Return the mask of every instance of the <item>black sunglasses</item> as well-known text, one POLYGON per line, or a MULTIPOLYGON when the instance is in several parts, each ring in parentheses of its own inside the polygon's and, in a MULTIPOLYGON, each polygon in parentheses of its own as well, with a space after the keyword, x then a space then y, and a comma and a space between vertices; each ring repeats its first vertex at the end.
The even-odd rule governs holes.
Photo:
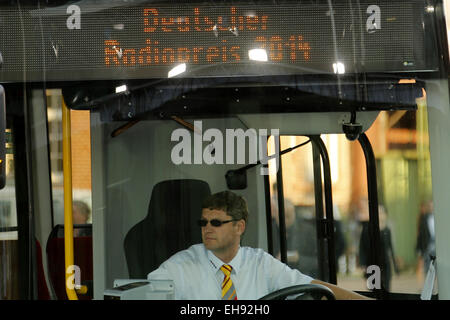
POLYGON ((199 221, 198 219, 198 224, 200 227, 204 227, 210 222, 211 225, 215 227, 219 227, 223 224, 228 223, 234 221, 238 221, 238 219, 234 219, 225 221, 217 220, 219 219, 215 219, 209 220, 211 221, 204 219, 200 219, 199 221))

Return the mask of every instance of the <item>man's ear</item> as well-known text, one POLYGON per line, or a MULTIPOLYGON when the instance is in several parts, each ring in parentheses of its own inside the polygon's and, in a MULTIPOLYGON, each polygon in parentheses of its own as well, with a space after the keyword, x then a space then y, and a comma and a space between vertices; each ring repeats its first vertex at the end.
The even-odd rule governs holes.
POLYGON ((245 232, 246 224, 245 220, 241 219, 242 220, 237 221, 238 231, 239 231, 239 235, 241 235, 245 232))

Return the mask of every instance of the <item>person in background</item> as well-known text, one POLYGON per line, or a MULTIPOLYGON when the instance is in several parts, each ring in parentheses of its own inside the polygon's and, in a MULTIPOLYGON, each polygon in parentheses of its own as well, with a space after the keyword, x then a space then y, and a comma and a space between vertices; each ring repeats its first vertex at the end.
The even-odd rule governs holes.
MULTIPOLYGON (((285 206, 284 210, 285 214, 286 236, 287 244, 287 262, 290 267, 298 269, 299 255, 298 247, 301 240, 299 237, 300 235, 297 224, 295 208, 294 204, 289 200, 285 198, 285 206)), ((272 210, 273 221, 272 225, 273 229, 274 254, 277 259, 280 259, 281 255, 280 250, 280 239, 278 207, 276 207, 276 215, 272 210)))
POLYGON ((422 203, 418 220, 418 227, 416 247, 416 251, 419 256, 419 263, 418 267, 423 270, 424 275, 426 275, 431 261, 431 256, 435 256, 435 237, 434 224, 433 205, 432 201, 427 201, 422 203))
MULTIPOLYGON (((77 225, 84 225, 88 224, 91 212, 89 207, 85 202, 76 200, 77 201, 73 201, 73 206, 72 210, 73 218, 73 222, 74 226, 77 225)), ((92 233, 90 228, 81 228, 83 227, 76 228, 75 226, 74 231, 74 237, 91 236, 92 233)))
MULTIPOLYGON (((387 213, 383 205, 378 205, 380 234, 382 259, 380 268, 382 273, 381 282, 386 291, 390 291, 390 287, 392 278, 392 266, 397 275, 399 273, 393 248, 391 231, 387 222, 387 213)), ((366 269, 369 265, 370 248, 369 231, 368 222, 363 224, 363 228, 361 234, 359 253, 360 263, 364 270, 364 276, 367 277, 366 269)))

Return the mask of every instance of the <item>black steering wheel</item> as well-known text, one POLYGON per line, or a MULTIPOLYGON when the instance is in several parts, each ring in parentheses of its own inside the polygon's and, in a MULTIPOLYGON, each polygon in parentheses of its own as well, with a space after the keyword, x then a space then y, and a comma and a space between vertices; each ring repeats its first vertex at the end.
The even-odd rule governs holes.
MULTIPOLYGON (((317 284, 306 284, 302 285, 297 285, 289 287, 284 288, 271 293, 259 299, 260 300, 284 300, 287 296, 305 293, 309 294, 315 298, 318 299, 325 297, 329 300, 336 300, 334 293, 327 287, 323 285, 317 284)), ((301 296, 296 299, 302 299, 301 296)))

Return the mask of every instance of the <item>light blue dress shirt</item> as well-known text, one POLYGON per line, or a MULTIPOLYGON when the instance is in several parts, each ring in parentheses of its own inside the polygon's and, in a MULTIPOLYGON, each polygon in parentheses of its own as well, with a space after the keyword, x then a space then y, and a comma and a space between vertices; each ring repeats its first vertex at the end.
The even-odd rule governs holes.
MULTIPOLYGON (((211 252, 205 248, 203 244, 198 244, 177 253, 161 264, 159 268, 148 274, 148 280, 169 279, 174 281, 175 300, 210 300, 221 299, 221 286, 224 276, 220 268, 224 263, 211 252)), ((308 284, 314 279, 296 270, 289 267, 261 249, 246 247, 240 247, 237 254, 229 264, 232 266, 231 278, 235 287, 238 300, 251 300, 258 299, 270 293, 285 287, 302 284, 308 284)))

